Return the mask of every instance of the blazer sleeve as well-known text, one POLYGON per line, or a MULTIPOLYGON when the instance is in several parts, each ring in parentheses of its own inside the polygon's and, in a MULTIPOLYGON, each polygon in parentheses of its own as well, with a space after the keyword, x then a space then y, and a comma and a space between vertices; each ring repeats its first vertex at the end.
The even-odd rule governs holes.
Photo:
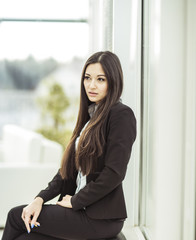
POLYGON ((60 174, 60 170, 59 169, 57 173, 54 177, 48 184, 48 187, 45 189, 41 191, 40 192, 36 197, 41 197, 44 201, 45 202, 46 202, 52 199, 57 196, 61 193, 61 191, 63 184, 63 180, 60 174))
POLYGON ((87 185, 71 198, 72 206, 74 210, 78 210, 86 207, 101 199, 112 191, 120 184, 121 184, 125 176, 128 162, 130 158, 131 151, 133 143, 136 137, 136 120, 133 111, 127 107, 117 111, 111 111, 109 119, 109 129, 107 137, 105 157, 105 164, 103 169, 100 174, 95 181, 90 181, 87 185))

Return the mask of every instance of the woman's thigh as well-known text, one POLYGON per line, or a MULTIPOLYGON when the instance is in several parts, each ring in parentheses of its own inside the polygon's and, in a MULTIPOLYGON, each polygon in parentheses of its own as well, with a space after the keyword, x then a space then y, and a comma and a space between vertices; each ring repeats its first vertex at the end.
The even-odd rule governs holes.
MULTIPOLYGON (((29 234, 27 233, 23 233, 15 240, 35 240, 33 239, 40 240, 51 240, 70 239, 68 240, 75 239, 96 239, 110 237, 115 236, 115 234, 119 233, 123 225, 123 222, 114 221, 106 220, 98 220, 90 219, 86 214, 85 210, 75 211, 73 209, 65 208, 61 206, 57 205, 43 205, 42 210, 37 220, 41 225, 38 227, 34 227, 29 234)), ((17 219, 21 221, 21 216, 22 210, 24 206, 20 206, 12 210, 15 213, 15 217, 17 214, 17 219)), ((24 228, 24 223, 22 227, 24 228)))
POLYGON ((56 238, 40 234, 34 233, 33 232, 29 234, 25 233, 21 234, 20 236, 15 239, 16 240, 58 240, 60 239, 56 238))
POLYGON ((40 227, 35 227, 32 229, 32 233, 37 233, 50 236, 55 238, 62 239, 73 239, 88 238, 89 236, 93 236, 97 233, 96 232, 92 226, 91 228, 91 222, 86 215, 85 211, 83 210, 79 211, 75 211, 72 209, 67 208, 57 205, 44 205, 40 214, 37 221, 40 223, 40 227))

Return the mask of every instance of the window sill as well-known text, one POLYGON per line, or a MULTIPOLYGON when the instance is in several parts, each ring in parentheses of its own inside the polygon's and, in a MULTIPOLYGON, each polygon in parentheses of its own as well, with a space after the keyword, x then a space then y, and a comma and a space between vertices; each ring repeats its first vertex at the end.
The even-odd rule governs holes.
POLYGON ((139 227, 135 227, 125 226, 122 231, 122 232, 124 235, 126 239, 127 240, 145 240, 145 239, 139 227))

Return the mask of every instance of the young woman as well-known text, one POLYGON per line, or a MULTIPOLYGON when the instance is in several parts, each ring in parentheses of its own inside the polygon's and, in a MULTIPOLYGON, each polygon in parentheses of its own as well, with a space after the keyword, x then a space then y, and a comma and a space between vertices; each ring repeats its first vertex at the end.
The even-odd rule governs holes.
POLYGON ((84 239, 106 239, 116 236, 121 230, 127 216, 122 186, 122 182, 125 176, 128 162, 130 157, 132 146, 136 137, 136 120, 133 111, 127 106, 122 103, 120 99, 123 87, 123 75, 120 62, 117 56, 110 51, 94 53, 87 61, 82 72, 80 106, 77 123, 70 141, 64 153, 60 169, 46 189, 41 191, 28 206, 21 206, 14 208, 9 212, 2 240, 27 240, 84 239), (59 195, 59 200, 56 205, 45 205, 44 203, 59 195))

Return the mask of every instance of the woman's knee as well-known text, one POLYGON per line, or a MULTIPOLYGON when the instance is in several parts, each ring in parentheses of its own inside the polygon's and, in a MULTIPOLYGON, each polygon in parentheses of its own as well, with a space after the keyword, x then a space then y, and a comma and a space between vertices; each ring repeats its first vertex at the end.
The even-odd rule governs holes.
POLYGON ((8 219, 11 219, 9 218, 14 219, 21 218, 22 213, 23 209, 26 205, 20 205, 22 206, 18 206, 11 209, 10 210, 8 213, 8 219))

